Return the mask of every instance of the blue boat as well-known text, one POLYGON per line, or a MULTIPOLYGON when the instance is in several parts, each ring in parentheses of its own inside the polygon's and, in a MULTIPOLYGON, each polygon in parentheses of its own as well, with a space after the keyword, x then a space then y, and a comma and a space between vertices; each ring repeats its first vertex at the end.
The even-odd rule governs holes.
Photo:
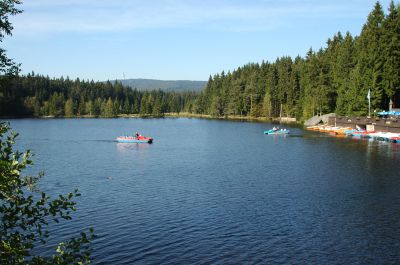
POLYGON ((345 130, 344 133, 346 136, 352 136, 353 133, 358 131, 356 129, 352 129, 350 130, 345 130))
POLYGON ((264 131, 264 134, 271 135, 282 135, 289 134, 290 131, 286 129, 272 129, 264 131))

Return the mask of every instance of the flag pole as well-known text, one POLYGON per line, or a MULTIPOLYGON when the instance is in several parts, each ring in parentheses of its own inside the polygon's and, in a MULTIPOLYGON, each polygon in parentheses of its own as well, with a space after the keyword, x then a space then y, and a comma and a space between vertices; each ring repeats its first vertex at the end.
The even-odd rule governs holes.
POLYGON ((370 89, 369 89, 367 97, 368 99, 369 108, 367 109, 369 109, 368 116, 369 117, 371 117, 371 112, 370 108, 371 110, 370 97, 370 89))
POLYGON ((370 102, 370 98, 369 100, 369 117, 371 117, 371 111, 370 108, 371 110, 370 102))

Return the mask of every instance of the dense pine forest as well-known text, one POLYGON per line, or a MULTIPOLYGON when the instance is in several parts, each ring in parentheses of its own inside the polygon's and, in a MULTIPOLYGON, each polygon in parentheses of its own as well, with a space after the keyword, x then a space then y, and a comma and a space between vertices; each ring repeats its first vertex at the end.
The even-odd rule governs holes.
POLYGON ((192 111, 189 103, 193 101, 196 95, 196 92, 165 92, 160 90, 144 91, 140 91, 124 86, 119 82, 100 82, 75 80, 71 80, 67 78, 52 79, 32 73, 22 77, 14 77, 8 80, 2 92, 5 96, 1 98, 0 111, 1 115, 6 116, 46 116, 63 117, 86 116, 115 117, 120 114, 131 114, 150 115, 158 117, 168 112, 192 111))
POLYGON ((327 41, 327 47, 316 50, 310 49, 304 58, 298 57, 294 58, 288 57, 279 58, 274 62, 251 63, 237 69, 231 73, 224 72, 210 77, 205 89, 197 99, 194 112, 218 116, 235 115, 275 117, 280 115, 304 119, 314 115, 335 112, 340 115, 368 115, 368 104, 367 95, 370 88, 372 110, 387 110, 391 99, 395 106, 400 107, 400 6, 391 2, 387 16, 383 11, 382 7, 378 1, 373 10, 369 15, 366 23, 363 27, 360 36, 354 37, 349 33, 343 34, 339 32, 327 41))
POLYGON ((159 116, 169 112, 188 112, 223 117, 234 115, 271 118, 281 116, 296 117, 299 121, 318 114, 334 112, 340 115, 366 115, 368 111, 367 93, 370 89, 372 110, 387 110, 391 100, 395 107, 400 107, 400 6, 391 2, 386 15, 381 4, 377 2, 363 27, 359 36, 353 36, 349 33, 343 34, 339 32, 327 41, 326 47, 318 50, 310 49, 304 58, 299 56, 295 58, 287 57, 279 58, 274 62, 251 63, 238 68, 232 72, 222 72, 210 77, 206 87, 200 93, 190 92, 138 91, 118 83, 106 83, 64 79, 52 79, 32 73, 26 76, 8 77, 4 75, 1 82, 0 99, 0 116, 49 116, 67 117, 88 115, 95 116, 113 117, 119 114, 138 114, 159 116))

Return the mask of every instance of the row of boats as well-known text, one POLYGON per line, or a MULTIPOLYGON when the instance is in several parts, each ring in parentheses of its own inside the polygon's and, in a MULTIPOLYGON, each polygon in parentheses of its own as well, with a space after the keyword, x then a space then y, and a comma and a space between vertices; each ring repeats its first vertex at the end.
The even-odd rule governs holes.
POLYGON ((351 127, 343 127, 324 125, 319 125, 315 126, 310 126, 306 128, 307 130, 323 132, 332 134, 336 135, 349 136, 357 138, 370 138, 374 140, 385 141, 396 143, 400 143, 400 134, 398 133, 385 132, 367 131, 363 129, 359 128, 355 129, 351 127))

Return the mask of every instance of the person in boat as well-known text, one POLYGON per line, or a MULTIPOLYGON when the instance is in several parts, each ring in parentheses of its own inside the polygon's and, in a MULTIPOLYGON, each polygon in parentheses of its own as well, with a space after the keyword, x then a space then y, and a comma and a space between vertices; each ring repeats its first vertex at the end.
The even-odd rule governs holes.
POLYGON ((277 131, 278 129, 278 128, 274 126, 272 129, 273 131, 277 131))
POLYGON ((139 134, 138 132, 135 132, 135 136, 137 140, 138 139, 140 135, 139 134))

